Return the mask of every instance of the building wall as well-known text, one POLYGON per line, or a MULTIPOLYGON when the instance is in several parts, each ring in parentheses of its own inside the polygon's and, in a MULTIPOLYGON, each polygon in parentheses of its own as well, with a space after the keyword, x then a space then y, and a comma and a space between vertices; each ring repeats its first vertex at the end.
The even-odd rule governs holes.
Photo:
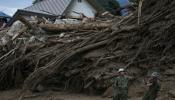
POLYGON ((88 0, 73 0, 73 1, 70 5, 68 9, 66 11, 66 16, 76 17, 80 17, 80 14, 74 13, 76 12, 81 13, 82 13, 86 16, 92 18, 94 18, 97 11, 86 1, 88 0), (77 2, 80 1, 82 2, 77 2), (76 11, 74 12, 72 11, 76 11))

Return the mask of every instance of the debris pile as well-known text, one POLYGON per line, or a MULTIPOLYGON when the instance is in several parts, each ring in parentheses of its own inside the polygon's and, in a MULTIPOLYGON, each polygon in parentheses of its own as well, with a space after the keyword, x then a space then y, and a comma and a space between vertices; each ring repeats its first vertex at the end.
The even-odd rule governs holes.
MULTIPOLYGON (((159 71, 163 78, 172 83, 174 83, 174 75, 166 74, 167 70, 171 69, 174 74, 175 67, 175 55, 174 51, 175 41, 174 27, 175 21, 175 1, 171 0, 150 0, 150 2, 144 1, 142 6, 138 9, 143 9, 139 18, 137 12, 123 18, 119 21, 114 18, 112 24, 99 30, 99 28, 86 28, 82 30, 71 28, 66 32, 58 32, 61 34, 53 35, 35 35, 39 32, 35 30, 32 31, 27 28, 21 29, 17 36, 9 37, 11 39, 5 43, 7 44, 0 47, 0 88, 5 89, 20 84, 24 84, 23 89, 36 90, 38 85, 41 85, 49 87, 56 87, 64 89, 69 89, 77 91, 84 91, 93 92, 101 94, 105 92, 111 85, 110 80, 106 78, 109 77, 111 73, 115 73, 116 69, 123 67, 127 69, 129 73, 135 76, 135 82, 141 84, 141 80, 150 70, 155 69, 159 71)), ((51 25, 44 24, 36 27, 50 30, 59 31, 56 25, 51 28, 51 25)), ((0 35, 5 34, 9 30, 1 31, 0 35)), ((168 84, 164 79, 163 81, 164 84, 168 84)), ((166 88, 165 90, 161 92, 167 92, 166 88)), ((0 40, 4 40, 2 36, 0 40)), ((168 89, 172 89, 166 86, 168 89)))

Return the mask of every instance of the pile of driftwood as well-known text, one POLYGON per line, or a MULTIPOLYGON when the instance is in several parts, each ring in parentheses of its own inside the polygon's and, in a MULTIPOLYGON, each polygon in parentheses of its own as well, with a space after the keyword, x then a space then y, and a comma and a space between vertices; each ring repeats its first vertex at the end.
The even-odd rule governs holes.
MULTIPOLYGON (((89 90, 97 91, 103 93, 110 85, 110 81, 106 79, 110 74, 116 72, 117 68, 124 67, 137 78, 146 75, 148 70, 154 68, 160 70, 161 73, 168 68, 174 66, 175 56, 174 49, 175 51, 175 36, 174 32, 175 28, 175 1, 171 0, 149 0, 149 2, 145 1, 142 2, 142 6, 139 6, 138 10, 131 15, 124 17, 119 21, 113 20, 114 24, 99 29, 94 28, 90 30, 85 28, 84 30, 75 30, 71 29, 67 32, 61 32, 57 35, 35 35, 36 30, 32 31, 24 29, 18 37, 9 41, 7 45, 0 47, 0 70, 0 89, 5 89, 20 84, 24 84, 23 89, 35 90, 40 85, 51 87, 55 87, 80 91, 89 90), (131 71, 132 68, 137 68, 138 70, 131 71), (35 42, 31 40, 35 38, 35 42)), ((41 28, 47 28, 50 30, 55 30, 58 26, 51 27, 50 25, 40 25, 41 28)))

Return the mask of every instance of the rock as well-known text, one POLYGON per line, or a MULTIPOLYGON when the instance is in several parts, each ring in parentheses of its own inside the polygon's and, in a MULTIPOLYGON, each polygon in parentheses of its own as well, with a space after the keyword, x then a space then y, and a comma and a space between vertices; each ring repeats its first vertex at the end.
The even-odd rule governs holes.
POLYGON ((58 36, 61 38, 63 38, 64 37, 66 33, 62 33, 58 36))
POLYGON ((12 24, 14 25, 12 25, 7 33, 8 35, 13 37, 16 33, 17 35, 21 29, 25 27, 25 26, 21 21, 17 21, 12 24))
POLYGON ((37 37, 34 36, 30 37, 30 38, 28 42, 31 43, 35 41, 37 39, 35 38, 37 37))
POLYGON ((1 38, 0 39, 0 46, 3 46, 7 44, 10 40, 9 36, 5 36, 1 38))
POLYGON ((175 97, 175 89, 173 90, 171 90, 168 92, 169 96, 173 97, 174 99, 175 97))

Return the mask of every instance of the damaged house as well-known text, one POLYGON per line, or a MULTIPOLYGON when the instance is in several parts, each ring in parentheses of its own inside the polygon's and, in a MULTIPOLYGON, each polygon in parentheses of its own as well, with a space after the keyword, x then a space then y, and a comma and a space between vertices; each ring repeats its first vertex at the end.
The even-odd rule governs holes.
POLYGON ((34 4, 33 5, 23 9, 19 9, 16 13, 15 12, 14 19, 18 17, 19 16, 35 16, 49 18, 81 18, 82 16, 90 18, 93 18, 99 14, 104 12, 107 11, 111 13, 114 13, 118 6, 118 4, 116 0, 44 0, 39 2, 38 2, 34 4))

